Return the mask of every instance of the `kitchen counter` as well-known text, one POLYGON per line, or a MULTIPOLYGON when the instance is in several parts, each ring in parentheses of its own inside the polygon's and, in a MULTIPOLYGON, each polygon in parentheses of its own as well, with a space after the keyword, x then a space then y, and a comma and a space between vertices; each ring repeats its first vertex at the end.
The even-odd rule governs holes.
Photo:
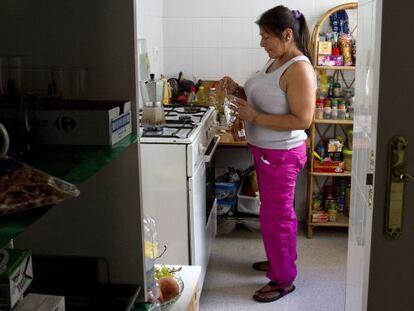
POLYGON ((247 147, 247 141, 235 141, 232 134, 229 130, 218 130, 217 134, 221 137, 220 138, 219 146, 238 147, 247 147))

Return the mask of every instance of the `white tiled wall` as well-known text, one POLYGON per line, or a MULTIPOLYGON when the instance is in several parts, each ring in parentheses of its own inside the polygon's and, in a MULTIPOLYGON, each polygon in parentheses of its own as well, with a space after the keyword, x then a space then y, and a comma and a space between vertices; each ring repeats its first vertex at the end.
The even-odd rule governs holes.
POLYGON ((144 38, 147 40, 147 45, 148 55, 150 62, 150 72, 155 73, 157 77, 164 72, 164 52, 163 48, 164 44, 163 27, 163 14, 164 0, 136 0, 137 36, 139 39, 144 38))
POLYGON ((244 82, 250 75, 262 67, 267 60, 267 56, 259 46, 259 32, 255 20, 266 10, 278 4, 285 5, 292 9, 299 9, 307 18, 311 33, 318 17, 330 8, 343 3, 343 0, 282 0, 276 3, 272 0, 253 1, 249 0, 137 0, 138 32, 138 38, 147 38, 149 56, 151 63, 151 71, 157 74, 163 73, 169 76, 177 76, 178 72, 182 71, 185 77, 191 79, 218 79, 225 75, 230 75, 240 83, 244 82))
POLYGON ((218 79, 225 75, 230 75, 240 83, 244 82, 248 77, 263 66, 267 59, 267 55, 263 52, 259 45, 259 34, 258 27, 254 22, 264 11, 278 4, 285 5, 292 9, 298 9, 303 12, 308 21, 310 31, 312 31, 317 18, 330 8, 345 2, 340 0, 283 0, 276 3, 272 0, 253 1, 249 0, 213 0, 209 1, 195 0, 164 0, 163 14, 164 60, 164 71, 168 76, 177 75, 177 71, 183 71, 186 78, 194 79, 218 79), (184 63, 188 66, 179 68, 176 63, 182 64, 184 63), (188 50, 185 54, 182 49, 188 50), (185 62, 181 59, 185 57, 185 62))

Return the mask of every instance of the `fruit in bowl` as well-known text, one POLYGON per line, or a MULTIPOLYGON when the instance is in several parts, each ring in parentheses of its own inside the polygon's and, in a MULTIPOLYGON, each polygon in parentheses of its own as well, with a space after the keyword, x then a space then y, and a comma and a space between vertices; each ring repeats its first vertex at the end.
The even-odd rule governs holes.
POLYGON ((160 292, 159 300, 161 304, 161 310, 164 311, 169 310, 172 306, 180 297, 184 288, 184 284, 178 272, 182 268, 171 268, 163 265, 161 266, 155 266, 155 274, 156 280, 159 286, 160 292))
POLYGON ((180 288, 179 284, 176 278, 171 276, 166 276, 159 279, 158 280, 159 285, 161 294, 160 297, 160 302, 163 303, 164 301, 168 301, 174 298, 179 294, 180 288))

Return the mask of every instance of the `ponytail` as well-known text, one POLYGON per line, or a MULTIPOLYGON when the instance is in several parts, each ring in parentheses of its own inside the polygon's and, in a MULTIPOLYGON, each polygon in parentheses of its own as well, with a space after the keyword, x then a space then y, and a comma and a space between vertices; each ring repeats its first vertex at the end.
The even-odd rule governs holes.
POLYGON ((299 24, 298 37, 295 36, 295 42, 304 55, 309 59, 312 64, 313 64, 312 56, 310 46, 310 35, 306 20, 303 14, 302 14, 296 19, 299 24))

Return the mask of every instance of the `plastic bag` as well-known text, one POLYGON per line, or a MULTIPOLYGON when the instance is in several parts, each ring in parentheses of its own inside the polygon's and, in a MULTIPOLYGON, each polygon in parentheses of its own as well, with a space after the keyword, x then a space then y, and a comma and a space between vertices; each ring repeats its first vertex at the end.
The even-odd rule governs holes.
POLYGON ((150 216, 144 216, 143 220, 144 228, 144 249, 145 263, 146 279, 148 295, 147 296, 151 303, 151 310, 160 310, 160 303, 159 299, 160 295, 160 290, 158 284, 155 279, 155 260, 158 256, 158 247, 156 225, 154 218, 150 216))
POLYGON ((60 202, 69 198, 77 197, 80 193, 77 187, 72 184, 43 172, 13 158, 5 156, 0 159, 0 215, 8 214, 53 204, 60 202))
POLYGON ((224 99, 223 105, 223 109, 227 126, 232 126, 236 120, 237 118, 237 116, 232 107, 236 107, 236 105, 232 103, 229 97, 230 96, 225 96, 224 99))

